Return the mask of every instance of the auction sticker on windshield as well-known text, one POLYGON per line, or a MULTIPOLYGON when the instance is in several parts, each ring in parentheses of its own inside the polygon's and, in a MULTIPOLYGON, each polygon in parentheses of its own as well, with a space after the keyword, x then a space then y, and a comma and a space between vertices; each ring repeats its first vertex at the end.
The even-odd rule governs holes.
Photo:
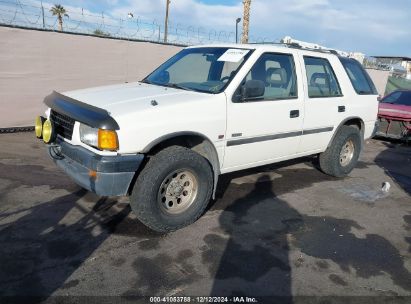
POLYGON ((237 49, 228 49, 218 60, 218 61, 233 62, 238 62, 251 50, 237 49))

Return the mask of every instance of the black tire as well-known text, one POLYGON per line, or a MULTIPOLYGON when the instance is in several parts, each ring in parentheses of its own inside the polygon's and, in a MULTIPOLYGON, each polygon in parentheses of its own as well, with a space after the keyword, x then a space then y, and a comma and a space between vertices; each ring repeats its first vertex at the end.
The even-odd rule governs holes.
POLYGON ((151 157, 137 178, 130 199, 131 208, 141 222, 153 230, 159 232, 168 232, 177 230, 194 222, 202 215, 210 200, 212 192, 213 182, 213 176, 211 167, 207 160, 197 153, 189 149, 178 146, 171 146, 163 150, 151 157), (197 182, 196 193, 187 209, 178 214, 169 214, 159 199, 160 192, 160 187, 164 187, 165 180, 176 170, 187 170, 195 176, 197 182))
POLYGON ((327 174, 336 177, 343 177, 349 174, 354 168, 357 164, 361 148, 361 136, 360 131, 357 127, 353 126, 342 126, 338 131, 330 146, 327 149, 327 150, 319 155, 319 164, 322 171, 327 174), (348 164, 342 165, 340 159, 340 154, 344 146, 351 141, 354 147, 354 151, 351 159, 348 164))

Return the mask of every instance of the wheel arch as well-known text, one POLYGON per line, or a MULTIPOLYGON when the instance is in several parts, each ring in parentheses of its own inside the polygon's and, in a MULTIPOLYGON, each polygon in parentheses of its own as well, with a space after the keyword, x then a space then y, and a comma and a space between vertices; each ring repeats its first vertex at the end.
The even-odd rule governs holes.
POLYGON ((205 135, 197 132, 189 131, 182 131, 180 132, 176 132, 164 135, 156 139, 150 143, 143 149, 142 153, 149 155, 152 155, 165 148, 173 145, 177 145, 185 147, 190 149, 196 152, 208 160, 212 168, 214 180, 213 183, 213 200, 215 197, 216 190, 217 188, 218 178, 220 174, 220 163, 216 147, 209 138, 205 135))
POLYGON ((338 133, 342 126, 355 126, 359 128, 361 135, 361 149, 363 148, 364 142, 364 128, 365 130, 364 122, 360 117, 356 116, 352 116, 344 119, 337 127, 327 147, 328 148, 332 143, 334 139, 338 133))

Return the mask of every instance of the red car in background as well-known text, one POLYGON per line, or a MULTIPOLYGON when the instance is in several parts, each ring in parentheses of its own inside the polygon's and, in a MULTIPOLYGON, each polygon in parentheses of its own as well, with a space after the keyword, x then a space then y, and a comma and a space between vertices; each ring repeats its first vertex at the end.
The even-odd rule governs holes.
POLYGON ((380 100, 378 116, 379 120, 379 128, 375 135, 384 137, 409 141, 411 138, 411 90, 398 90, 389 94, 380 100))

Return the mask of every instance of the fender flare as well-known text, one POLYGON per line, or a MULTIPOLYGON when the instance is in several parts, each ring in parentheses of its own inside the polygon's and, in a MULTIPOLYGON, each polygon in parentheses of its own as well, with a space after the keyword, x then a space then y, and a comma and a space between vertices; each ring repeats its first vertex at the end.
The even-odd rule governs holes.
POLYGON ((208 137, 201 133, 190 131, 178 131, 180 132, 175 132, 164 135, 154 140, 147 145, 142 151, 142 153, 147 153, 153 148, 157 145, 167 140, 183 136, 194 136, 203 138, 207 144, 205 147, 206 149, 205 153, 209 156, 207 159, 210 163, 212 167, 214 176, 213 191, 212 196, 214 200, 217 188, 218 180, 220 173, 220 162, 216 148, 212 141, 208 137))
POLYGON ((344 126, 348 121, 353 120, 359 120, 361 124, 361 130, 360 128, 361 138, 361 150, 363 149, 364 143, 364 122, 360 117, 356 116, 351 116, 346 118, 342 121, 340 123, 335 130, 335 131, 327 146, 327 149, 331 145, 335 137, 338 133, 342 126, 344 126))

